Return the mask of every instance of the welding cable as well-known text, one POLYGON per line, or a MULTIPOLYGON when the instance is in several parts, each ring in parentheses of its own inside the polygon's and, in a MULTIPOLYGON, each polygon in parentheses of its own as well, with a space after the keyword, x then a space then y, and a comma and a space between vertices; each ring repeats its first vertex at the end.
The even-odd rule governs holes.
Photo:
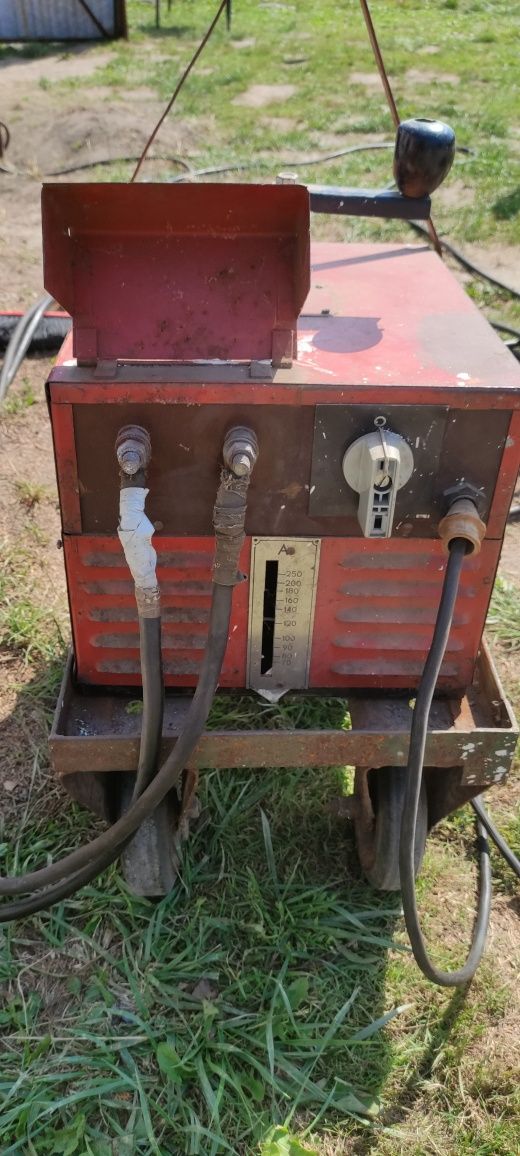
POLYGON ((471 804, 477 816, 479 821, 487 831, 502 856, 506 861, 511 870, 520 878, 520 861, 516 856, 496 827, 492 821, 483 803, 481 794, 471 800, 471 804))
POLYGON ((176 786, 204 729, 218 684, 227 645, 231 612, 233 587, 214 582, 207 644, 201 668, 199 681, 190 705, 186 722, 171 753, 150 784, 117 822, 99 836, 59 861, 22 877, 2 878, 0 885, 0 894, 20 894, 39 887, 38 893, 18 902, 4 904, 0 908, 0 923, 11 921, 39 911, 68 896, 87 883, 118 857, 123 846, 139 827, 153 812, 168 792, 176 786))
MULTIPOLYGON (((454 244, 440 236, 439 240, 441 248, 448 253, 465 269, 477 277, 487 282, 500 290, 504 291, 516 300, 520 300, 520 292, 511 285, 504 282, 469 260, 454 244)), ((406 223, 416 232, 428 238, 428 232, 419 222, 408 220, 406 223)))
MULTIPOLYGON (((30 348, 27 352, 41 352, 48 353, 59 349, 70 330, 72 322, 70 315, 62 311, 52 311, 48 310, 44 315, 39 326, 32 339, 30 348)), ((5 352, 14 331, 25 311, 0 311, 0 351, 5 352)))
POLYGON ((479 820, 478 827, 480 878, 478 905, 470 950, 465 965, 451 973, 436 967, 429 957, 421 930, 416 898, 414 854, 416 825, 423 773, 423 768, 430 710, 437 681, 446 650, 454 613, 460 578, 468 545, 464 538, 456 538, 452 540, 432 642, 417 693, 411 728, 406 787, 400 834, 399 860, 403 913, 414 957, 424 975, 439 986, 460 986, 468 982, 475 973, 484 951, 489 923, 491 902, 491 872, 488 845, 484 829, 479 820))
POLYGON ((159 760, 162 737, 164 706, 164 686, 162 662, 161 631, 161 617, 144 617, 139 614, 140 661, 143 699, 143 721, 141 735, 139 758, 133 794, 133 799, 138 798, 155 774, 159 760))
MULTIPOLYGON (((133 798, 138 797, 156 772, 162 738, 164 691, 162 668, 161 617, 147 618, 139 615, 140 654, 143 695, 139 759, 133 798)), ((11 921, 37 912, 74 894, 108 867, 124 849, 130 838, 118 849, 116 857, 112 847, 102 855, 95 858, 77 873, 70 875, 46 890, 16 903, 7 905, 0 911, 0 922, 4 919, 11 921)))
MULTIPOLYGON (((33 326, 33 323, 37 317, 39 322, 48 306, 53 302, 53 298, 46 293, 22 314, 13 331, 8 342, 3 362, 1 380, 6 380, 6 388, 8 387, 27 349, 33 334, 37 328, 37 324, 33 326), (22 350, 22 358, 18 357, 22 350), (29 342, 26 341, 29 333, 29 342), (15 365, 14 371, 11 367, 15 365)), ((2 385, 0 385, 0 401, 3 396, 2 385)))
POLYGON ((0 907, 0 923, 12 920, 47 906, 55 900, 51 884, 60 884, 59 897, 63 897, 63 886, 68 880, 71 884, 80 877, 85 882, 89 867, 93 876, 99 872, 99 861, 105 866, 118 856, 124 844, 153 812, 168 792, 176 786, 204 729, 217 687, 227 646, 234 585, 239 581, 238 560, 244 537, 244 526, 249 475, 237 477, 225 468, 222 472, 214 513, 215 539, 215 554, 212 597, 207 642, 197 687, 190 704, 186 721, 169 756, 144 792, 112 826, 94 839, 58 861, 19 877, 0 877, 0 894, 7 896, 24 894, 35 889, 41 890, 39 895, 31 896, 23 904, 9 903, 0 907))
MULTIPOLYGON (((517 329, 505 323, 494 321, 489 321, 492 327, 499 332, 508 335, 512 338, 511 344, 514 345, 520 343, 520 330, 517 329)), ((507 341, 506 344, 510 344, 507 341)))
POLYGON ((8 389, 20 366, 31 343, 32 338, 38 327, 44 314, 54 302, 52 295, 44 294, 20 319, 13 332, 6 350, 0 374, 0 404, 4 399, 8 389))
MULTIPOLYGON (((258 158, 253 162, 226 163, 221 165, 195 170, 188 159, 166 154, 154 154, 145 158, 149 161, 162 161, 176 164, 185 169, 188 175, 175 177, 166 183, 178 183, 194 180, 201 176, 216 175, 262 168, 272 169, 276 167, 306 167, 329 163, 354 153, 378 150, 395 149, 395 142, 366 142, 368 143, 347 146, 331 153, 317 154, 307 158, 258 158)), ((60 169, 50 171, 44 174, 44 179, 99 167, 108 166, 119 163, 137 161, 139 157, 126 155, 86 161, 60 169)), ((456 152, 475 156, 475 150, 466 146, 456 145, 456 152)))
MULTIPOLYGON (((103 167, 121 163, 135 163, 140 159, 140 155, 125 155, 103 158, 96 160, 85 161, 77 164, 50 171, 44 174, 44 179, 64 175, 66 175, 98 167, 103 167)), ((182 168, 189 174, 193 174, 193 168, 189 161, 176 155, 160 154, 154 154, 153 156, 144 158, 148 160, 167 162, 171 164, 175 164, 182 168)))

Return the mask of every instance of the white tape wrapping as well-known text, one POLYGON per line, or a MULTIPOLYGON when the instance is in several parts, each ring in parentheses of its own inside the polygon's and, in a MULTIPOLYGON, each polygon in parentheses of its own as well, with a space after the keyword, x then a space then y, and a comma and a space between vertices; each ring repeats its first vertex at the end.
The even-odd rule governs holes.
POLYGON ((154 527, 146 515, 144 510, 148 489, 140 487, 127 487, 120 490, 120 513, 118 529, 118 535, 123 548, 126 560, 137 588, 145 590, 157 589, 157 577, 156 573, 157 555, 151 543, 154 527))

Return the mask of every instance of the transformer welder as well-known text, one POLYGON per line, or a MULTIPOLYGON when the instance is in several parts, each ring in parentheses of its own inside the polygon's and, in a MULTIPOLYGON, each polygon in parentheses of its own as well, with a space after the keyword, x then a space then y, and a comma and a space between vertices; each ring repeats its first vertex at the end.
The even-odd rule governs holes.
POLYGON ((57 470, 73 642, 50 741, 53 765, 72 795, 112 822, 103 834, 59 863, 2 884, 3 894, 37 893, 5 907, 4 919, 69 895, 121 853, 127 881, 140 895, 163 895, 175 882, 178 834, 192 815, 199 767, 349 765, 357 767, 351 810, 362 868, 375 887, 401 890, 414 952, 427 975, 441 983, 462 983, 474 971, 482 950, 489 903, 487 852, 482 846, 483 882, 480 913, 469 963, 454 975, 437 972, 424 951, 415 906, 414 880, 431 826, 508 774, 518 730, 481 637, 520 461, 520 369, 443 263, 425 245, 309 243, 310 210, 428 220, 430 195, 451 163, 454 134, 436 122, 412 122, 400 128, 396 165, 400 193, 309 187, 286 181, 272 185, 49 184, 43 190, 45 287, 72 316, 73 326, 47 384, 57 470), (233 732, 204 729, 217 685, 277 701, 286 692, 332 693, 348 700, 352 729, 233 732), (126 709, 143 687, 143 714, 126 709))

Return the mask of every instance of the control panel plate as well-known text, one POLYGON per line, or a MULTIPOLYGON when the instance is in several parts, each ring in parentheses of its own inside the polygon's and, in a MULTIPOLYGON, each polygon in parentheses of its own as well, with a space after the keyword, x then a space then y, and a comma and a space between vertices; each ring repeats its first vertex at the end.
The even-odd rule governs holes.
POLYGON ((289 690, 303 689, 307 688, 320 550, 320 539, 272 537, 252 538, 248 650, 248 685, 270 701, 276 701, 289 690))
POLYGON ((309 504, 309 512, 314 516, 357 516, 358 496, 346 482, 342 469, 342 462, 346 449, 363 435, 375 432, 380 424, 387 430, 404 438, 412 450, 415 467, 408 481, 397 496, 396 521, 412 517, 422 513, 426 521, 433 512, 435 495, 438 487, 439 464, 447 422, 448 411, 445 407, 384 406, 318 405, 316 409, 312 471, 309 504))

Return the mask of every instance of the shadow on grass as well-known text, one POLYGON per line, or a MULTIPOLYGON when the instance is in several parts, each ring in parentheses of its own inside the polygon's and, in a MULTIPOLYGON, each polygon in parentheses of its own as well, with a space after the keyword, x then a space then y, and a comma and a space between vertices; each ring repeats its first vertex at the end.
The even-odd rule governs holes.
POLYGON ((13 64, 18 64, 22 61, 29 61, 41 59, 49 59, 53 57, 59 60, 66 56, 79 55, 86 53, 92 48, 109 42, 103 40, 95 41, 63 41, 59 42, 37 41, 32 41, 4 44, 0 43, 0 69, 13 64))
POLYGON ((502 197, 498 198, 493 204, 492 211, 496 219, 501 220, 509 220, 520 212, 520 187, 517 187, 516 189, 502 197))
MULTIPOLYGON (((464 1011, 470 990, 469 985, 465 988, 454 990, 442 1015, 434 1027, 427 1045, 406 1082, 401 1089, 397 1098, 383 1113, 380 1122, 387 1128, 397 1128, 406 1122, 415 1105, 423 1096, 425 1084, 434 1077, 434 1067, 443 1048, 448 1043, 460 1017, 464 1011)), ((354 1147, 352 1156, 367 1156, 379 1140, 376 1134, 365 1134, 354 1147)))

